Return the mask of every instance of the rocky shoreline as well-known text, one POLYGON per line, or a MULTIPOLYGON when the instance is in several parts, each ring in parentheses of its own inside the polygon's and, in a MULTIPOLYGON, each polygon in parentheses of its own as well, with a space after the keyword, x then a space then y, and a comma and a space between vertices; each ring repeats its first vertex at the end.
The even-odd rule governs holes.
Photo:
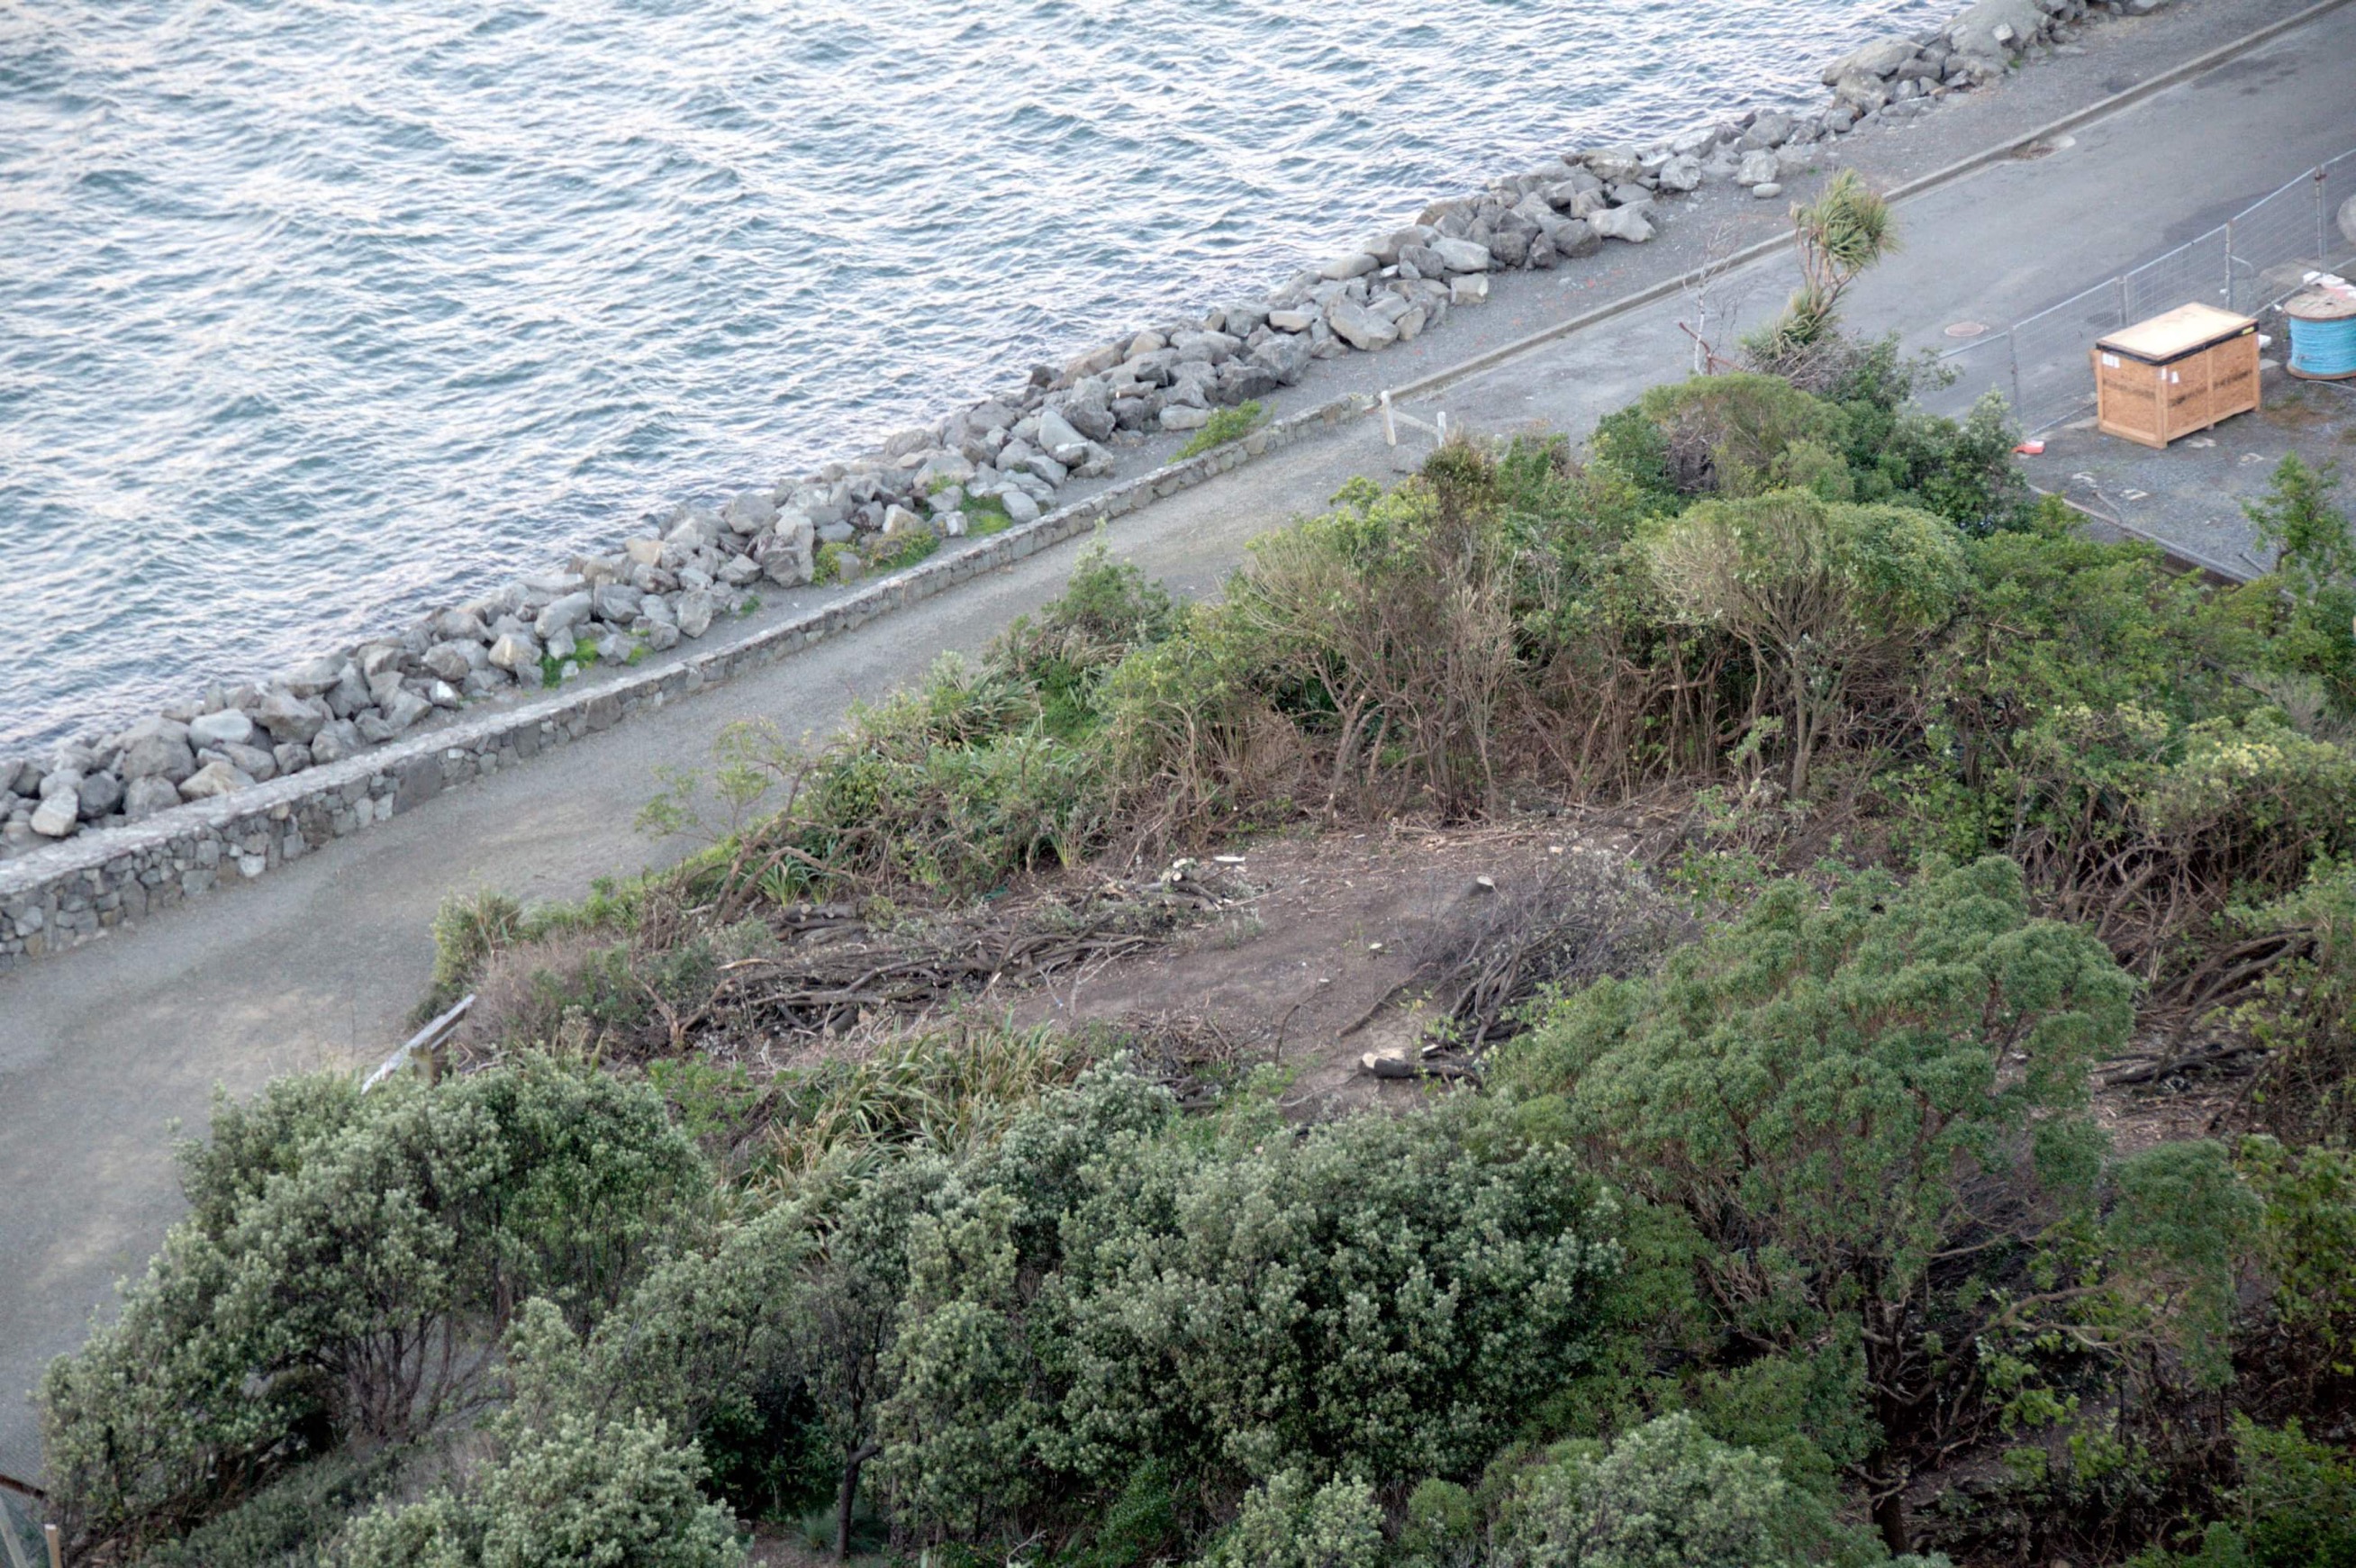
POLYGON ((1762 200, 1781 197, 1783 179, 1857 126, 1914 118, 1953 94, 1982 87, 2096 16, 2154 12, 2169 0, 1978 0, 1941 28, 1872 41, 1824 70, 1831 102, 1811 113, 1753 110, 1652 145, 1578 148, 1472 193, 1430 203, 1412 222, 1298 274, 1268 295, 1123 333, 940 422, 898 433, 870 454, 712 505, 681 505, 656 530, 419 619, 402 631, 307 660, 272 682, 219 687, 119 731, 60 744, 45 756, 0 762, 0 859, 233 794, 451 723, 466 704, 557 685, 599 664, 632 664, 705 635, 764 584, 792 587, 909 564, 945 540, 1036 521, 1072 481, 1110 475, 1118 452, 1162 432, 1203 430, 1215 415, 1300 382, 1315 360, 1383 349, 1443 325, 1449 312, 1484 301, 1493 272, 1575 265, 1610 243, 1645 243, 1672 215, 1677 199, 1711 183, 1741 185, 1762 200))

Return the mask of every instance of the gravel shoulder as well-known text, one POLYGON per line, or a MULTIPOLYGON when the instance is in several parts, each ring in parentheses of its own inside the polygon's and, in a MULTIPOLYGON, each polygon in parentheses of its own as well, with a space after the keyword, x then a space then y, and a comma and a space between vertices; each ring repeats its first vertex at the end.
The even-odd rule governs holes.
MULTIPOLYGON (((944 650, 976 650, 1007 620, 1059 592, 1073 549, 1041 554, 740 680, 454 793, 231 894, 209 898, 0 980, 0 1471, 26 1476, 38 1466, 30 1410, 16 1397, 112 1298, 112 1281, 142 1266, 180 1206, 170 1162, 172 1129, 198 1130, 215 1084, 241 1095, 289 1069, 360 1065, 391 1048, 431 969, 430 917, 446 893, 492 886, 528 897, 574 897, 596 876, 669 860, 691 845, 639 839, 629 825, 662 763, 696 762, 726 723, 763 715, 789 734, 824 732, 850 704, 911 680, 944 650)), ((1944 323, 1966 317, 1999 326, 2216 221, 2300 165, 2356 143, 2356 6, 2346 6, 2223 69, 2079 131, 2065 153, 1976 174, 1901 206, 1909 249, 1855 291, 1854 324, 1933 344, 1944 323)), ((1840 159, 1893 184, 2004 141, 2303 7, 2278 0, 2205 0, 2088 32, 2083 48, 1904 127, 1873 128, 1844 142, 1840 159)), ((1349 392, 1403 386, 1781 231, 1783 206, 1722 189, 1686 204, 1659 240, 1574 270, 1501 277, 1491 302, 1387 353, 1327 363, 1276 401, 1280 414, 1349 392)), ((1353 474, 1387 472, 1396 461, 1373 421, 1358 421, 1133 513, 1112 532, 1114 550, 1186 594, 1213 592, 1257 533, 1319 506, 1353 474)), ((1688 364, 1691 302, 1673 296, 1478 373, 1432 400, 1456 419, 1493 432, 1535 423, 1572 430, 1688 364)), ((1789 288, 1788 264, 1777 257, 1735 274, 1746 311, 1771 311, 1789 288)), ((1118 478, 1165 461, 1175 436, 1125 457, 1118 478)), ((806 591, 762 612, 779 616, 821 601, 806 591)))

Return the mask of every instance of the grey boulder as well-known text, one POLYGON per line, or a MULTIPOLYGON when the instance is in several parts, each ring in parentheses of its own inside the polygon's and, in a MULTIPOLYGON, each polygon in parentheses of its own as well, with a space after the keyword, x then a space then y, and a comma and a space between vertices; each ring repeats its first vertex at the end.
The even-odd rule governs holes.
POLYGON ((1920 52, 1920 46, 1911 38, 1890 37, 1868 44, 1826 68, 1821 79, 1827 87, 1836 84, 1845 76, 1858 74, 1879 78, 1890 78, 1920 52))
POLYGON ((187 736, 189 732, 183 726, 151 721, 156 727, 134 726, 134 730, 145 730, 126 742, 117 764, 121 775, 124 779, 160 776, 177 784, 197 771, 197 763, 187 736))
POLYGON ((814 576, 815 528, 806 513, 788 513, 775 531, 756 541, 755 553, 762 573, 777 585, 790 587, 809 584, 814 576))
POLYGON ((1597 233, 1604 238, 1620 240, 1632 243, 1644 243, 1655 237, 1655 230, 1648 220, 1645 203, 1633 206, 1604 209, 1589 220, 1597 233))
POLYGON ((1337 337, 1353 347, 1367 351, 1376 351, 1390 346, 1398 340, 1398 333, 1394 323, 1344 296, 1337 296, 1327 305, 1326 319, 1337 337))
POLYGON ((249 745, 228 744, 219 749, 232 767, 249 775, 257 782, 266 782, 280 772, 276 758, 271 751, 249 745))
POLYGON ((616 625, 626 625, 638 615, 644 596, 638 588, 617 583, 602 585, 593 592, 593 609, 596 618, 616 625))
POLYGON ((1039 428, 1039 446, 1057 463, 1067 467, 1084 459, 1088 439, 1055 409, 1042 411, 1039 428))
POLYGON ((446 682, 462 682, 470 672, 484 667, 488 658, 482 643, 467 639, 444 641, 429 648, 420 660, 431 673, 446 682))
POLYGON ((218 797, 251 788, 255 780, 223 759, 208 763, 179 784, 178 792, 183 800, 192 801, 218 797))
POLYGON ((509 634, 498 639, 489 650, 488 660, 491 665, 520 676, 538 674, 542 650, 536 639, 529 635, 509 634))
POLYGON ((129 820, 137 821, 179 805, 182 800, 177 786, 159 776, 131 780, 126 787, 123 811, 129 820))
POLYGON ((296 695, 283 685, 267 692, 252 716, 275 742, 307 746, 331 716, 323 703, 296 695))
POLYGON ((1430 248, 1436 253, 1447 271, 1452 273, 1472 273, 1488 271, 1494 259, 1488 247, 1468 239, 1444 237, 1436 238, 1430 248))
POLYGON ((359 725, 348 720, 338 720, 324 726, 312 741, 310 749, 314 761, 323 766, 337 762, 360 751, 366 743, 359 725))
POLYGON ((113 773, 102 770, 85 778, 76 790, 77 813, 84 822, 94 822, 116 811, 123 800, 126 792, 123 781, 113 773))
POLYGON ((1280 334, 1270 337, 1251 352, 1251 361, 1270 372, 1280 385, 1296 385, 1305 374, 1312 360, 1311 347, 1305 339, 1297 335, 1280 334))
POLYGON ((1102 406, 1075 403, 1061 412, 1063 420, 1087 441, 1101 441, 1109 437, 1117 426, 1118 422, 1108 401, 1102 406))
POLYGON ((50 796, 43 800, 31 815, 30 825, 35 833, 52 839, 66 837, 74 831, 80 819, 78 796, 73 790, 66 790, 50 796))
POLYGON ((204 746, 245 745, 251 741, 255 726, 248 715, 238 709, 229 708, 217 713, 204 714, 190 722, 187 727, 190 738, 195 744, 204 746))
POLYGON ((351 718, 368 707, 371 701, 369 691, 357 665, 348 662, 344 665, 337 684, 323 697, 337 718, 351 718))
POLYGON ((384 707, 384 721, 396 735, 404 731, 432 712, 434 704, 425 698, 412 691, 402 690, 394 693, 384 707))
POLYGON ((593 595, 587 592, 575 592, 556 598, 540 612, 533 624, 534 633, 543 641, 560 633, 573 630, 589 618, 594 607, 593 595))
POLYGON ((751 534, 758 532, 775 521, 776 507, 768 494, 755 489, 739 493, 723 508, 722 520, 731 531, 739 534, 751 534))
POLYGON ((318 696, 332 689, 341 678, 344 666, 341 660, 322 657, 305 660, 289 671, 280 683, 295 696, 305 698, 318 696))
MULTIPOLYGON (((442 610, 433 620, 432 628, 437 640, 465 639, 478 642, 489 641, 489 634, 480 616, 464 607, 442 610)), ((656 554, 659 550, 659 542, 644 542, 656 543, 656 554)), ((643 542, 631 540, 630 544, 643 542)))

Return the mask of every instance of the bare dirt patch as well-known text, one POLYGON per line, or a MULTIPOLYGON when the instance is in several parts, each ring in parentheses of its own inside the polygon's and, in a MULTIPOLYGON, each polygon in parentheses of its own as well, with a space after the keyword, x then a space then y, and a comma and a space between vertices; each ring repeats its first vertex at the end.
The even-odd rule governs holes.
POLYGON ((1583 860, 1619 875, 1634 848, 1629 833, 1560 818, 1505 826, 1445 830, 1411 826, 1271 840, 1210 862, 1255 890, 1172 942, 1058 983, 1049 980, 1010 1003, 1015 1023, 1122 1024, 1148 1036, 1177 1025, 1216 1032, 1240 1059, 1280 1064, 1297 1074, 1284 1103, 1301 1120, 1323 1119, 1377 1105, 1411 1104, 1444 1078, 1376 1079, 1361 1066, 1368 1053, 1421 1066, 1428 1026, 1445 1013, 1466 972, 1462 958, 1478 944, 1501 904, 1544 908, 1583 860))

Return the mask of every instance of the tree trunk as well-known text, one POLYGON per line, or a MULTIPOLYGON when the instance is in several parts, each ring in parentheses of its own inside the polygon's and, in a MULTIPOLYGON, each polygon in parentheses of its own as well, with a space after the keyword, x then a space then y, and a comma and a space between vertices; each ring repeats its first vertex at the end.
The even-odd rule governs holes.
POLYGON ((1804 662, 1795 649, 1788 654, 1793 706, 1791 734, 1793 744, 1792 800, 1805 800, 1814 736, 1808 686, 1804 662))
POLYGON ((1903 1556, 1911 1551, 1911 1538, 1902 1486, 1894 1489, 1874 1504, 1873 1516, 1887 1548, 1893 1556, 1903 1556))
POLYGON ((833 1553, 838 1563, 847 1558, 849 1541, 860 1473, 864 1463, 880 1452, 880 1445, 871 1442, 855 1448, 847 1458, 840 1485, 836 1513, 836 1527, 833 1553))

